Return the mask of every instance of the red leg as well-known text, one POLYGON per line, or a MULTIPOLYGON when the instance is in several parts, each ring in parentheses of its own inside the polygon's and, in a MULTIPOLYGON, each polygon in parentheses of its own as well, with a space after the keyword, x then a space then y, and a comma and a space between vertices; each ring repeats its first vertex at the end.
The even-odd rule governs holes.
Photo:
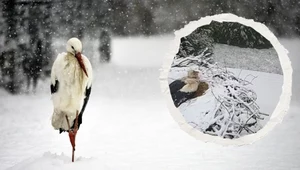
POLYGON ((69 132, 70 141, 74 151, 75 151, 75 141, 78 129, 78 112, 76 112, 76 117, 75 122, 74 129, 72 129, 68 128, 70 129, 69 132))
POLYGON ((69 132, 68 130, 70 142, 72 146, 72 162, 74 162, 74 158, 75 144, 75 139, 77 131, 77 129, 74 129, 74 130, 70 128, 70 126, 69 121, 67 115, 66 118, 68 124, 69 132))
POLYGON ((74 162, 74 158, 75 144, 76 135, 78 130, 78 110, 76 113, 76 117, 75 122, 74 129, 71 129, 70 126, 69 121, 67 117, 66 115, 66 117, 68 125, 69 131, 69 136, 72 147, 72 162, 74 162))

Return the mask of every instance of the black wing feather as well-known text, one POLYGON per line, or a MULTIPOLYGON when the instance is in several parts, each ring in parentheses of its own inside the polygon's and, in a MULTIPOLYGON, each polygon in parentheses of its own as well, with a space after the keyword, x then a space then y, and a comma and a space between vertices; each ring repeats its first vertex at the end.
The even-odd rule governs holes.
POLYGON ((176 92, 182 88, 185 84, 185 82, 181 80, 177 80, 173 81, 169 86, 171 95, 172 94, 176 92))
POLYGON ((169 85, 171 96, 173 100, 175 106, 178 107, 183 103, 190 99, 194 96, 196 92, 182 92, 179 90, 187 84, 184 81, 180 80, 176 80, 169 85))
POLYGON ((56 80, 54 86, 52 83, 50 86, 51 94, 52 94, 57 92, 59 87, 59 82, 60 81, 56 80))
POLYGON ((193 98, 194 97, 196 92, 187 92, 189 93, 185 92, 178 91, 174 93, 173 92, 172 97, 173 101, 175 106, 178 107, 183 103, 193 98))

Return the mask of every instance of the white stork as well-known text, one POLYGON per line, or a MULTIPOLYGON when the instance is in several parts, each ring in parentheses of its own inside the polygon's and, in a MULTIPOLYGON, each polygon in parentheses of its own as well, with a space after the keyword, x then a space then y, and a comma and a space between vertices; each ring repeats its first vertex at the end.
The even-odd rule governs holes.
POLYGON ((200 81, 199 75, 199 71, 189 70, 187 76, 181 79, 173 81, 169 86, 171 95, 172 98, 175 106, 178 107, 183 103, 191 99, 196 97, 197 92, 200 81))
POLYGON ((78 130, 82 122, 82 116, 90 96, 92 84, 92 67, 90 62, 87 57, 81 54, 82 50, 82 44, 80 40, 76 38, 72 38, 68 40, 66 47, 67 53, 63 53, 59 54, 53 64, 51 72, 51 89, 52 99, 54 110, 52 117, 52 126, 61 133, 67 131, 69 134, 70 141, 73 149, 72 160, 74 162, 75 138, 78 130))

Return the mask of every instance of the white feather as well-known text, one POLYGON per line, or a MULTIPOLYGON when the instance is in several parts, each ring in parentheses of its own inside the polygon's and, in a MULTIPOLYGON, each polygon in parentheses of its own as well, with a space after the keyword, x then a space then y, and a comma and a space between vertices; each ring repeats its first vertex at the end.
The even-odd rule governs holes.
POLYGON ((199 84, 199 80, 196 78, 187 78, 184 80, 185 84, 180 90, 182 92, 188 93, 193 92, 195 92, 198 88, 199 84))
POLYGON ((68 116, 71 127, 76 116, 76 111, 80 112, 83 105, 85 94, 85 90, 91 86, 93 77, 91 64, 87 58, 82 54, 82 58, 88 74, 88 78, 84 73, 81 68, 76 58, 70 53, 60 53, 57 57, 53 65, 51 73, 51 83, 54 84, 57 79, 59 82, 59 87, 57 92, 52 95, 52 99, 54 110, 52 117, 52 126, 56 129, 62 128, 68 131, 68 127, 66 119, 66 115, 68 116))

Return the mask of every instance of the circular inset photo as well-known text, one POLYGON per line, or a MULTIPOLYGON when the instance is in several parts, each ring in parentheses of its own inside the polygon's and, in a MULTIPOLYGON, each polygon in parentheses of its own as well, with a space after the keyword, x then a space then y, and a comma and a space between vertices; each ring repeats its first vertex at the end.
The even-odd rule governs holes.
POLYGON ((291 66, 285 49, 280 44, 276 38, 264 25, 229 14, 225 14, 218 17, 214 16, 201 22, 193 22, 178 33, 175 39, 177 47, 176 52, 170 61, 165 63, 170 64, 168 71, 163 80, 167 82, 169 99, 171 99, 171 111, 176 111, 174 118, 182 127, 186 131, 207 141, 214 138, 207 138, 207 136, 229 140, 239 139, 246 136, 258 134, 271 120, 272 115, 276 111, 283 114, 287 111, 290 99, 291 87, 291 66), (261 34, 264 32, 267 36, 261 34))

